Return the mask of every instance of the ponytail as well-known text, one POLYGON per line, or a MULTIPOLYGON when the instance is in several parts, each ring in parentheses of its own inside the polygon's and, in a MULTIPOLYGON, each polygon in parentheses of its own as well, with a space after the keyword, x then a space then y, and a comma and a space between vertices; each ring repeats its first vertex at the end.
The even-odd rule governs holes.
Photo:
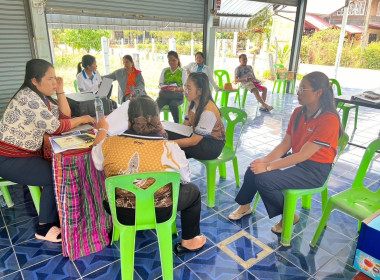
POLYGON ((82 66, 81 68, 82 62, 79 62, 77 66, 77 76, 82 70, 82 66))

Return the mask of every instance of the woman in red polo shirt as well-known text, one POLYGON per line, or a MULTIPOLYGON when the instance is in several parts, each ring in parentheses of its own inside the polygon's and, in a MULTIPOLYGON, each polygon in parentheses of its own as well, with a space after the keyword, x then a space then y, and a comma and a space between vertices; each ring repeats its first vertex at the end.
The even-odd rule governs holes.
MULTIPOLYGON (((246 215, 251 214, 250 204, 258 190, 264 203, 270 218, 283 214, 284 198, 281 190, 288 189, 317 188, 323 185, 329 173, 337 151, 338 138, 342 132, 339 115, 336 110, 333 99, 333 93, 327 76, 320 72, 312 72, 304 77, 297 92, 299 102, 301 106, 295 109, 290 119, 285 137, 279 145, 265 157, 254 160, 246 171, 243 185, 235 200, 241 206, 229 215, 230 220, 237 220, 246 215), (284 157, 291 148, 293 154, 284 157)), ((276 233, 282 233, 282 218, 279 223, 272 227, 272 231, 276 233)), ((299 222, 299 216, 295 215, 294 223, 299 222)))

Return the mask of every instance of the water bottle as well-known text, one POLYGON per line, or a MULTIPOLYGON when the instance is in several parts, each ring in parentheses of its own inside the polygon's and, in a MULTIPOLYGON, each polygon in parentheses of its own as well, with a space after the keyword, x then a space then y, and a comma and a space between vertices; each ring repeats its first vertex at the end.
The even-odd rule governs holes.
POLYGON ((104 118, 104 110, 103 103, 99 96, 96 96, 95 99, 95 103, 96 119, 98 123, 99 121, 103 116, 104 118))
POLYGON ((0 208, 7 206, 5 200, 1 191, 0 189, 0 208))

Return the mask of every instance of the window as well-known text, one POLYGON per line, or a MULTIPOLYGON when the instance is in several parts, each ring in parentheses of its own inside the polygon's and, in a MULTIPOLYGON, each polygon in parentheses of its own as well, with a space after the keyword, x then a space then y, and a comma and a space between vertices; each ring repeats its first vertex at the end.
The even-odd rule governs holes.
POLYGON ((377 40, 377 34, 369 34, 369 42, 367 43, 376 42, 377 40))
MULTIPOLYGON (((366 0, 360 0, 356 2, 351 2, 349 5, 348 15, 364 15, 366 6, 366 0)), ((344 12, 344 8, 342 8, 337 11, 337 15, 339 16, 343 16, 344 12)), ((378 6, 379 8, 380 6, 380 1, 378 6)), ((380 13, 378 8, 377 12, 380 13)))
POLYGON ((380 1, 379 1, 377 9, 376 16, 380 16, 380 1))

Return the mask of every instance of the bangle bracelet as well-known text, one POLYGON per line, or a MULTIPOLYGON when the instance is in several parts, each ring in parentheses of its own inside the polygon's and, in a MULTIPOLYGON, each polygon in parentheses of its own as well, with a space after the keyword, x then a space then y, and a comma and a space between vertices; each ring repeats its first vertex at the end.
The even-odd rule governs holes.
POLYGON ((103 131, 107 133, 108 133, 108 130, 104 128, 98 128, 98 131, 103 131))

